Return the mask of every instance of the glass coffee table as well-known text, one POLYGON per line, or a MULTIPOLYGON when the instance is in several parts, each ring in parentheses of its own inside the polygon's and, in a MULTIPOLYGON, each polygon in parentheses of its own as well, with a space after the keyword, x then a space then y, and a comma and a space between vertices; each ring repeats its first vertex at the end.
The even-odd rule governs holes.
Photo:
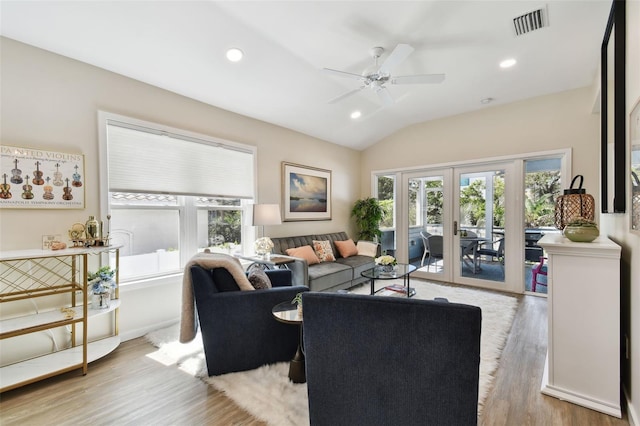
POLYGON ((415 289, 410 288, 410 274, 417 269, 415 266, 408 264, 402 264, 398 263, 395 267, 393 271, 387 272, 384 271, 378 266, 362 272, 360 276, 370 279, 370 283, 371 289, 370 294, 373 295, 383 290, 387 289, 405 294, 408 298, 415 295, 415 289), (398 279, 403 278, 403 286, 389 286, 376 290, 375 289, 375 280, 389 280, 398 279))

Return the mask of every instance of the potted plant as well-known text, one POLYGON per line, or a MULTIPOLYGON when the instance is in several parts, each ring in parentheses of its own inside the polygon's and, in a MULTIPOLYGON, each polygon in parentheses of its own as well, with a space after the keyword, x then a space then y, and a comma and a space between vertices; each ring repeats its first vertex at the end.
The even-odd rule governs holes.
POLYGON ((569 222, 564 229, 564 235, 570 240, 574 242, 591 242, 597 238, 599 234, 599 231, 596 223, 592 220, 581 217, 577 217, 569 221, 569 222))
POLYGON ((293 300, 290 302, 297 305, 297 312, 299 317, 302 317, 303 312, 302 303, 302 293, 300 292, 301 293, 297 293, 293 300))
POLYGON ((382 272, 392 272, 397 264, 397 260, 393 256, 387 255, 383 255, 374 259, 376 264, 382 272))
POLYGON ((359 229, 358 238, 360 240, 365 240, 377 242, 381 239, 380 223, 384 217, 384 211, 378 199, 370 197, 364 199, 358 200, 354 205, 351 212, 351 216, 355 218, 356 224, 359 229))
POLYGON ((116 288, 115 275, 116 271, 107 265, 100 268, 94 273, 89 273, 87 278, 88 280, 88 290, 92 292, 92 309, 104 309, 109 308, 112 291, 116 288))

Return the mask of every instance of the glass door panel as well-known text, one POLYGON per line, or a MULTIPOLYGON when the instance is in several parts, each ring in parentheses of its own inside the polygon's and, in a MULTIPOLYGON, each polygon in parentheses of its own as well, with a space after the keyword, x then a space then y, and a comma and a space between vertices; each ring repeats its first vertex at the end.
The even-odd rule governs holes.
POLYGON ((455 171, 456 192, 454 196, 453 255, 452 260, 455 264, 454 271, 454 282, 498 289, 505 289, 508 251, 510 244, 506 234, 508 213, 508 202, 506 179, 513 167, 510 163, 488 167, 460 168, 455 171))
POLYGON ((413 274, 417 277, 428 278, 444 281, 450 281, 449 257, 447 250, 450 245, 446 240, 445 229, 450 229, 450 224, 446 223, 446 218, 451 217, 447 212, 451 210, 447 205, 445 192, 447 176, 451 171, 430 171, 422 173, 414 173, 407 176, 406 184, 408 192, 406 198, 408 202, 406 209, 407 215, 407 249, 409 262, 419 269, 413 274))
POLYGON ((547 295, 547 283, 545 255, 543 250, 537 243, 542 236, 549 233, 558 233, 554 220, 555 200, 561 193, 561 157, 529 160, 524 160, 524 228, 523 232, 524 244, 524 273, 525 291, 541 295, 547 295))
POLYGON ((395 228, 396 230, 395 215, 396 186, 395 184, 396 180, 394 175, 381 175, 377 177, 376 187, 377 185, 377 192, 376 197, 379 201, 384 212, 383 218, 380 227, 381 234, 380 238, 381 248, 381 253, 396 256, 396 247, 395 228))

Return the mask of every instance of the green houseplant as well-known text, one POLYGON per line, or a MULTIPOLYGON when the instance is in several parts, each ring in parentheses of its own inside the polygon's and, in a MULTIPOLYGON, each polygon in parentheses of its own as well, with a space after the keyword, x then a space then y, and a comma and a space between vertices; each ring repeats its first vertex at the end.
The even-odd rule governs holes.
POLYGON ((293 300, 291 302, 292 304, 296 304, 297 306, 297 312, 299 317, 302 317, 303 313, 302 297, 302 293, 300 292, 301 293, 297 293, 293 300))
POLYGON ((358 240, 379 241, 381 238, 380 223, 384 217, 384 211, 378 199, 370 197, 356 201, 351 212, 351 216, 355 218, 356 224, 359 230, 358 236, 358 240))

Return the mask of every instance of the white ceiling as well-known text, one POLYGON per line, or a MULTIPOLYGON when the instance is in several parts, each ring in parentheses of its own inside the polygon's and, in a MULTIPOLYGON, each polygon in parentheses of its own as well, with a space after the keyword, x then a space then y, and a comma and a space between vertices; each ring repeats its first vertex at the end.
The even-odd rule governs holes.
POLYGON ((412 1, 26 1, 0 1, 0 33, 4 36, 94 65, 230 111, 252 117, 359 150, 411 124, 592 84, 597 79, 600 47, 612 1, 412 1), (327 101, 359 86, 359 81, 336 77, 321 70, 326 67, 359 74, 374 62, 368 53, 374 45, 386 48, 382 62, 398 43, 410 44, 416 50, 391 72, 395 75, 446 73, 446 79, 442 84, 387 86, 396 103, 385 108, 373 91, 364 90, 333 105, 327 101), (542 7, 548 10, 549 27, 516 37, 512 23, 513 18, 542 7), (227 47, 241 47, 246 58, 239 63, 229 63, 224 56, 227 47), (498 62, 509 57, 517 58, 517 66, 507 70, 499 69, 498 62), (354 121, 348 115, 358 108, 364 116, 354 121), (489 106, 479 102, 484 98, 495 99, 489 106))

